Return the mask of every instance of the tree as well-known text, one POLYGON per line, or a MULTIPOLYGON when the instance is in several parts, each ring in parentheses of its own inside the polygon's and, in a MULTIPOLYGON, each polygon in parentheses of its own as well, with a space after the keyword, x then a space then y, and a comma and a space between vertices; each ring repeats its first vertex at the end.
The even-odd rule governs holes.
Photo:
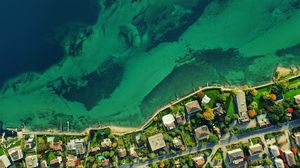
POLYGON ((267 165, 271 165, 272 163, 272 162, 269 158, 265 158, 267 159, 264 159, 264 164, 267 165))
POLYGON ((213 143, 219 142, 218 141, 218 137, 214 134, 210 134, 209 139, 210 142, 213 143))
POLYGON ((276 101, 277 97, 275 94, 271 94, 270 97, 270 98, 272 101, 276 101))
POLYGON ((262 95, 263 99, 263 100, 267 101, 270 100, 271 97, 269 93, 264 92, 262 95))
POLYGON ((198 95, 199 99, 202 99, 205 95, 206 94, 202 91, 198 92, 198 95))
POLYGON ((251 88, 253 89, 250 89, 250 93, 252 96, 256 96, 258 92, 255 88, 251 88))
POLYGON ((253 101, 248 107, 249 109, 254 110, 258 108, 258 104, 257 103, 253 101))
POLYGON ((248 110, 248 114, 250 118, 252 118, 256 116, 257 114, 255 110, 248 110))
POLYGON ((281 80, 283 81, 279 81, 275 82, 273 86, 271 86, 271 88, 272 92, 278 95, 283 94, 285 91, 286 93, 286 91, 288 87, 288 81, 286 80, 281 80))
POLYGON ((215 115, 214 114, 212 109, 210 108, 208 108, 203 114, 204 119, 208 121, 214 120, 215 115))
POLYGON ((216 102, 219 103, 224 104, 226 102, 226 98, 224 94, 219 94, 216 98, 216 102))

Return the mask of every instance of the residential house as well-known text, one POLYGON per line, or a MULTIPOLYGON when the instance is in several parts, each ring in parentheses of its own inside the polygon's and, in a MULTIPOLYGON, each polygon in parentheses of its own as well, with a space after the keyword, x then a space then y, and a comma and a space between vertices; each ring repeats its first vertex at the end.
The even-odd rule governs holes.
POLYGON ((112 145, 112 143, 110 139, 109 138, 106 138, 102 141, 104 142, 101 142, 102 149, 103 148, 110 148, 112 145))
POLYGON ((206 162, 204 157, 202 156, 204 155, 199 155, 201 156, 194 157, 193 160, 196 168, 201 168, 205 163, 206 162))
POLYGON ((162 119, 163 123, 167 130, 171 130, 175 128, 176 127, 175 124, 175 119, 173 115, 172 114, 168 114, 162 117, 162 119))
POLYGON ((272 145, 268 148, 271 150, 269 150, 271 154, 275 157, 279 156, 280 154, 278 146, 274 145, 272 145))
POLYGON ((58 157, 50 161, 50 167, 52 168, 56 168, 60 167, 60 166, 62 162, 62 158, 63 157, 59 156, 58 157))
POLYGON ((197 140, 199 140, 208 139, 210 134, 210 132, 207 126, 206 125, 202 125, 204 126, 199 127, 194 130, 195 132, 195 136, 197 140))
POLYGON ((253 155, 251 156, 256 155, 262 153, 263 151, 264 150, 262 145, 260 144, 254 144, 256 145, 252 145, 249 147, 249 151, 250 155, 253 155))
POLYGON ((297 144, 300 148, 300 132, 298 132, 294 134, 295 138, 296 145, 297 144))
POLYGON ((35 168, 39 166, 37 155, 33 155, 31 156, 27 156, 25 159, 26 164, 27 168, 35 168))
POLYGON ((285 168, 285 166, 283 160, 279 158, 277 158, 273 161, 275 162, 275 167, 278 168, 285 168))
POLYGON ((182 114, 178 113, 177 113, 175 117, 176 121, 179 125, 184 125, 186 123, 186 119, 185 118, 182 114))
POLYGON ((244 161, 244 153, 242 149, 238 148, 230 151, 228 151, 228 156, 230 163, 235 164, 239 164, 244 161))
POLYGON ((245 94, 242 90, 238 90, 236 93, 235 98, 236 109, 237 109, 239 116, 239 121, 244 122, 246 122, 250 120, 247 112, 247 106, 246 101, 245 94))
POLYGON ((213 126, 213 130, 215 134, 217 134, 218 137, 221 138, 221 132, 220 128, 219 128, 215 126, 213 126))
POLYGON ((118 151, 118 156, 122 158, 125 157, 126 157, 127 153, 125 148, 119 148, 118 151))
POLYGON ((138 157, 137 153, 135 149, 135 147, 136 146, 132 145, 130 147, 130 156, 135 158, 138 157))
POLYGON ((166 144, 163 138, 163 134, 162 133, 158 133, 158 134, 151 136, 148 138, 148 141, 150 145, 152 151, 156 151, 157 150, 165 147, 166 145, 166 144))
POLYGON ((294 99, 296 104, 300 104, 300 94, 299 94, 295 96, 294 95, 294 99))
POLYGON ((277 143, 283 145, 287 143, 288 141, 286 136, 285 135, 284 133, 283 135, 277 136, 276 139, 277 143))
POLYGON ((292 167, 292 166, 296 165, 296 162, 295 157, 293 152, 289 150, 288 150, 284 151, 284 152, 288 165, 292 167))
POLYGON ((27 150, 32 149, 34 146, 34 135, 30 135, 28 140, 25 141, 25 145, 24 145, 27 150))
POLYGON ((0 168, 8 168, 11 164, 11 163, 7 156, 6 155, 2 155, 1 157, 0 155, 0 168))
POLYGON ((183 144, 180 138, 176 137, 175 137, 172 142, 173 142, 174 146, 174 147, 179 149, 183 144))
POLYGON ((10 156, 12 161, 17 161, 22 159, 23 157, 23 153, 21 147, 22 146, 19 146, 12 148, 8 150, 8 152, 10 156))
POLYGON ((213 108, 213 111, 215 115, 216 116, 220 117, 220 116, 224 115, 225 111, 220 103, 216 103, 216 107, 213 108))
POLYGON ((222 166, 223 163, 223 160, 221 159, 214 159, 212 162, 212 168, 223 168, 223 164, 222 166))
POLYGON ((266 114, 260 114, 262 115, 258 115, 257 118, 256 116, 257 122, 260 128, 261 127, 262 129, 262 127, 266 127, 270 125, 270 123, 269 119, 268 119, 266 114))
POLYGON ((63 142, 61 141, 56 142, 54 141, 50 141, 49 144, 49 148, 55 151, 63 151, 63 142))
POLYGON ((202 99, 201 103, 204 104, 208 104, 210 102, 211 98, 209 98, 206 94, 202 99))
POLYGON ((67 168, 75 168, 76 166, 77 157, 72 155, 68 155, 67 157, 67 161, 66 164, 67 168))
POLYGON ((69 151, 76 151, 77 156, 78 155, 82 155, 86 153, 86 144, 84 140, 85 139, 72 139, 74 140, 69 140, 71 141, 67 143, 66 148, 69 151))
POLYGON ((190 115, 197 112, 202 111, 202 109, 199 104, 197 100, 195 100, 190 102, 189 102, 185 104, 185 107, 188 115, 190 115))
POLYGON ((47 161, 45 160, 44 159, 41 163, 41 168, 48 168, 47 161))

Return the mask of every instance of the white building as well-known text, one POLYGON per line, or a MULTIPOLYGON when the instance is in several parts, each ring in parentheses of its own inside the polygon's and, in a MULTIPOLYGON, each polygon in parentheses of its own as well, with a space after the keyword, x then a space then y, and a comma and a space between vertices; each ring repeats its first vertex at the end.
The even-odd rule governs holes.
POLYGON ((38 165, 38 160, 37 155, 33 155, 31 156, 27 156, 25 159, 26 164, 27 168, 34 168, 38 167, 39 163, 38 165))
POLYGON ((296 162, 295 157, 293 152, 289 150, 285 150, 287 151, 284 151, 285 155, 288 165, 292 167, 292 166, 296 165, 296 162))
POLYGON ((275 157, 279 156, 280 154, 278 146, 274 145, 272 145, 268 148, 270 149, 270 153, 275 157))
POLYGON ((175 124, 175 119, 173 115, 172 114, 168 114, 162 117, 162 119, 163 123, 168 130, 171 130, 175 128, 176 127, 175 124))
POLYGON ((210 102, 211 98, 209 98, 206 94, 202 99, 201 103, 206 104, 210 102))
POLYGON ((11 164, 11 163, 6 155, 2 155, 1 157, 0 155, 0 168, 8 168, 11 164))
POLYGON ((279 158, 276 158, 275 160, 275 164, 276 168, 285 168, 283 160, 279 158))

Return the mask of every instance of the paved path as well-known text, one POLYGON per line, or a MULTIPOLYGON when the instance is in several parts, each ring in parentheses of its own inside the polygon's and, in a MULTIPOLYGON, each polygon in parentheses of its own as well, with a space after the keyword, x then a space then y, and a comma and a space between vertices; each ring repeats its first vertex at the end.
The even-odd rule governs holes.
POLYGON ((277 132, 279 131, 290 130, 296 127, 300 127, 300 119, 295 120, 291 121, 281 124, 280 126, 278 125, 274 125, 264 128, 259 129, 254 131, 237 135, 230 135, 232 136, 226 138, 222 138, 219 142, 220 143, 209 143, 205 146, 200 146, 187 148, 185 151, 181 151, 174 154, 170 154, 162 155, 156 158, 147 160, 148 161, 140 162, 130 165, 123 165, 119 166, 120 168, 139 167, 144 167, 149 164, 159 162, 159 161, 173 158, 178 157, 189 154, 194 153, 208 149, 210 149, 219 144, 221 145, 218 147, 225 147, 230 144, 234 144, 239 142, 245 140, 271 133, 277 132))

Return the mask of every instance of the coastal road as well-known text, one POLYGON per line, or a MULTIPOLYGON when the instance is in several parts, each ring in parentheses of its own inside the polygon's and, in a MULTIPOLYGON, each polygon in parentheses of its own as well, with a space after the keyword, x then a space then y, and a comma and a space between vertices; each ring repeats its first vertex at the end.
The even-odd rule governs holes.
POLYGON ((250 139, 258 136, 262 136, 271 133, 277 132, 279 131, 290 130, 296 127, 300 127, 300 119, 295 120, 291 121, 278 125, 274 125, 256 130, 250 132, 237 135, 232 135, 226 138, 222 138, 219 142, 220 143, 209 143, 204 146, 190 147, 183 151, 180 151, 174 154, 170 154, 162 155, 156 158, 150 159, 146 161, 142 162, 138 162, 130 165, 121 165, 118 167, 123 168, 144 167, 148 165, 149 164, 159 162, 162 160, 170 159, 173 158, 178 157, 192 153, 194 153, 210 149, 216 146, 219 148, 220 147, 224 147, 230 144, 234 144, 244 140, 250 139))

